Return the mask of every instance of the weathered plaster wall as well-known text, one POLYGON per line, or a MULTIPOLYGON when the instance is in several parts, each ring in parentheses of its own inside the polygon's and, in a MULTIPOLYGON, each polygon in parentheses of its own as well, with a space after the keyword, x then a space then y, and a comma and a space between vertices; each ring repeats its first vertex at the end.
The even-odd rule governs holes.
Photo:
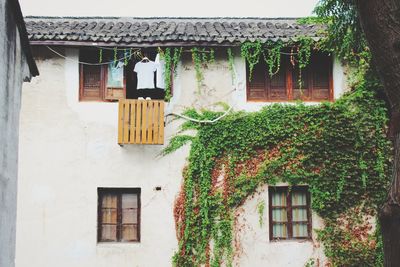
MULTIPOLYGON (((269 218, 268 208, 269 204, 268 191, 268 186, 264 185, 258 189, 254 195, 248 198, 246 202, 235 212, 235 244, 236 250, 234 260, 234 266, 297 266, 302 267, 310 258, 317 259, 323 267, 326 259, 321 248, 321 244, 315 239, 315 235, 313 235, 313 241, 296 241, 292 240, 284 241, 269 241, 269 226, 268 224, 269 218), (265 206, 264 212, 261 216, 262 220, 262 226, 260 226, 260 215, 257 209, 258 205, 263 202, 265 206)), ((312 215, 312 228, 317 229, 323 226, 322 220, 315 214, 312 215)), ((288 185, 281 183, 276 186, 288 185)))
MULTIPOLYGON (((17 245, 17 266, 65 267, 76 266, 94 267, 111 266, 171 266, 171 258, 177 247, 173 217, 173 203, 181 187, 182 177, 181 173, 189 150, 188 146, 166 157, 158 157, 163 146, 128 145, 121 148, 117 144, 117 103, 78 102, 78 51, 68 48, 65 52, 69 60, 57 58, 38 58, 37 62, 42 75, 24 89, 21 121, 20 152, 20 167, 17 245), (141 242, 130 244, 96 244, 97 208, 97 187, 141 187, 141 242), (162 186, 162 191, 154 191, 155 186, 162 186)), ((180 112, 186 107, 212 107, 211 104, 222 101, 232 104, 237 109, 256 109, 246 105, 243 97, 245 70, 243 62, 238 56, 235 61, 238 81, 233 84, 226 60, 217 60, 216 65, 204 71, 206 86, 198 95, 194 70, 190 58, 186 56, 178 71, 178 75, 174 83, 174 98, 166 108, 167 112, 180 112)), ((243 208, 245 217, 252 230, 244 232, 241 238, 261 247, 238 259, 240 266, 256 266, 265 265, 258 260, 268 259, 268 266, 285 266, 290 261, 295 266, 303 266, 306 260, 316 253, 311 242, 270 243, 265 228, 253 227, 259 220, 254 216, 255 202, 251 200, 243 208), (276 257, 288 260, 275 261, 276 257)), ((180 121, 173 121, 168 117, 166 129, 166 140, 175 134, 180 121)), ((267 200, 266 191, 262 191, 257 197, 267 200)), ((242 247, 253 251, 253 244, 248 247, 246 241, 242 247)))
POLYGON ((24 79, 30 76, 25 57, 22 51, 19 34, 9 1, 0 0, 0 56, 1 60, 0 69, 0 266, 5 267, 14 266, 15 254, 15 247, 17 196, 17 174, 18 142, 19 116, 20 109, 21 87, 24 79))

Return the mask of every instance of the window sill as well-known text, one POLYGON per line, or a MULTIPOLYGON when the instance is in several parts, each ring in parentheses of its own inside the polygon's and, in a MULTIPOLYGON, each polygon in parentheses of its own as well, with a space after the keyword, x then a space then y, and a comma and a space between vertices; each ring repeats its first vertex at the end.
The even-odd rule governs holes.
POLYGON ((280 240, 276 239, 270 240, 270 243, 275 243, 279 244, 286 243, 304 243, 313 242, 313 239, 311 238, 300 238, 298 239, 278 239, 280 240))
POLYGON ((97 247, 102 248, 113 247, 124 246, 122 247, 131 246, 136 246, 141 244, 141 242, 139 241, 134 241, 132 242, 98 242, 96 243, 97 247))

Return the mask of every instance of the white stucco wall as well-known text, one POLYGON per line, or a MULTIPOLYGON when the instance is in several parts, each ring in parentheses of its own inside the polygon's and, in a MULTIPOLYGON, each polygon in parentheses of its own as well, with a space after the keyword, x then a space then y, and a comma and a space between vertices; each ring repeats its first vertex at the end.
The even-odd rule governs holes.
MULTIPOLYGON (((158 156, 164 146, 140 145, 128 145, 121 147, 117 145, 117 103, 78 102, 79 75, 78 66, 78 53, 76 49, 66 49, 67 60, 54 57, 37 59, 41 76, 25 87, 22 101, 20 147, 20 167, 17 242, 17 267, 60 267, 83 266, 87 267, 118 266, 171 266, 171 258, 177 247, 173 215, 173 205, 183 180, 181 174, 189 150, 188 146, 170 155, 163 157, 158 156), (97 187, 141 187, 141 243, 113 243, 109 244, 97 243, 97 187), (162 191, 154 191, 155 186, 162 186, 162 191)), ((211 107, 210 104, 221 101, 234 105, 236 109, 254 110, 262 106, 245 103, 245 65, 240 57, 235 57, 237 80, 233 85, 226 61, 217 60, 216 64, 204 72, 206 85, 198 94, 193 66, 189 58, 180 65, 177 78, 174 83, 174 97, 166 108, 167 112, 180 112, 186 107, 211 107)), ((259 216, 254 214, 257 202, 254 198, 245 203, 238 218, 245 218, 249 230, 242 233, 244 254, 235 261, 238 266, 284 266, 302 266, 309 258, 318 254, 312 242, 269 242, 266 228, 257 227, 259 216)), ((180 121, 167 119, 166 140, 175 134, 180 121)), ((267 190, 262 188, 256 197, 267 200, 267 190)), ((313 220, 318 227, 318 217, 313 220)))

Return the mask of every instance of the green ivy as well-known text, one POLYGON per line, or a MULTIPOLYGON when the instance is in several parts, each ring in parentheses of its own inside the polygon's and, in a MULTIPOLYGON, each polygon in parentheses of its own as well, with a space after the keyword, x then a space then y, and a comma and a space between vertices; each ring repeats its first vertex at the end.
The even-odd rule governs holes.
POLYGON ((271 41, 267 41, 264 45, 260 41, 252 42, 246 42, 241 45, 241 55, 247 62, 249 70, 249 80, 251 81, 254 68, 259 62, 261 53, 267 66, 267 71, 271 77, 279 72, 281 63, 282 53, 290 57, 290 61, 294 67, 299 68, 299 78, 298 82, 301 90, 302 86, 302 70, 307 67, 310 61, 312 50, 318 50, 329 51, 320 44, 324 42, 315 42, 312 38, 301 36, 295 41, 290 41, 285 43, 280 40, 275 42, 271 41), (285 53, 284 49, 289 50, 285 53))
POLYGON ((283 42, 281 41, 274 42, 270 41, 268 41, 265 46, 265 48, 263 52, 264 59, 267 64, 268 68, 268 72, 271 77, 277 73, 279 72, 281 61, 281 51, 284 46, 283 42))
MULTIPOLYGON (((173 258, 174 266, 200 266, 206 264, 212 266, 231 265, 233 252, 232 243, 233 238, 234 210, 239 206, 263 184, 273 185, 280 181, 291 185, 308 184, 312 200, 312 209, 324 219, 327 226, 317 233, 325 248, 325 254, 335 266, 368 266, 378 258, 377 236, 363 232, 367 239, 357 243, 357 235, 350 230, 340 228, 337 222, 344 216, 355 216, 350 212, 360 206, 368 207, 368 211, 375 210, 384 199, 389 183, 389 160, 386 156, 390 151, 390 144, 386 138, 387 111, 383 102, 376 99, 375 90, 376 83, 365 80, 358 84, 356 89, 335 102, 309 106, 301 104, 290 105, 276 104, 265 107, 257 113, 234 112, 213 124, 186 122, 182 125, 182 130, 196 129, 198 133, 194 136, 176 135, 164 151, 170 153, 191 141, 191 147, 183 183, 181 205, 176 207, 179 247, 173 258), (222 185, 216 181, 220 174, 224 176, 222 185)), ((222 114, 218 112, 189 110, 186 115, 199 119, 214 119, 222 114)), ((362 211, 359 216, 369 214, 362 211)))
POLYGON ((233 53, 231 48, 229 48, 227 49, 228 61, 228 67, 231 73, 232 80, 232 84, 235 81, 236 77, 234 64, 234 60, 233 53))
POLYGON ((103 59, 103 49, 99 49, 99 63, 102 63, 103 59))
POLYGON ((204 76, 202 70, 202 63, 204 59, 204 57, 201 57, 202 54, 200 50, 196 47, 195 47, 191 49, 192 57, 196 74, 197 87, 199 91, 204 79, 204 76))
POLYGON ((263 219, 265 207, 265 203, 264 201, 260 201, 257 205, 257 210, 259 217, 259 224, 261 228, 263 225, 263 219))
POLYGON ((173 49, 173 56, 172 53, 171 48, 168 47, 163 50, 160 48, 158 48, 158 52, 165 63, 164 77, 165 89, 165 100, 168 101, 170 100, 171 96, 172 81, 173 75, 177 76, 177 67, 181 57, 182 51, 182 47, 173 49))
POLYGON ((204 48, 193 47, 191 50, 192 58, 195 70, 196 75, 197 87, 199 93, 204 80, 204 75, 202 70, 203 68, 208 66, 208 64, 212 64, 215 63, 215 51, 212 47, 208 50, 204 48))
POLYGON ((241 45, 241 55, 247 62, 249 66, 249 79, 251 82, 252 78, 252 74, 255 66, 259 61, 260 60, 260 56, 262 53, 262 44, 259 40, 255 42, 246 42, 241 45))

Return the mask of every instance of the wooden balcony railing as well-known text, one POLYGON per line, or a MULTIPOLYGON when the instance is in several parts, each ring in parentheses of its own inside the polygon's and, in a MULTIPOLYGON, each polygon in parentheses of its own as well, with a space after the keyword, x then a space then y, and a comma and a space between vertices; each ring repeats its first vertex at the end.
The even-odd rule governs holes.
POLYGON ((122 145, 127 144, 164 144, 164 100, 147 100, 121 99, 119 102, 119 113, 118 136, 118 144, 122 145))

